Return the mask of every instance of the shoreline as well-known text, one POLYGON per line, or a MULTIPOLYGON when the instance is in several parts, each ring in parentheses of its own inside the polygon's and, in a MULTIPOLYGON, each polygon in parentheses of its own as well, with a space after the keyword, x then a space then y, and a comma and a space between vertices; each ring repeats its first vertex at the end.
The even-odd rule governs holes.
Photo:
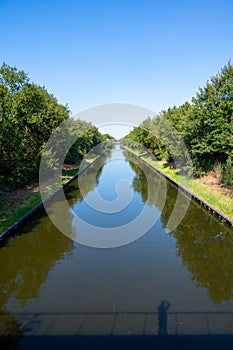
POLYGON ((29 207, 28 211, 23 215, 18 218, 15 222, 7 227, 1 232, 0 233, 0 243, 5 239, 6 239, 16 232, 16 230, 20 227, 26 222, 27 222, 32 215, 36 214, 39 210, 43 210, 43 203, 48 201, 52 199, 57 193, 63 189, 63 190, 69 186, 77 177, 90 167, 100 158, 105 154, 107 150, 104 151, 104 152, 99 155, 93 160, 80 170, 79 171, 80 168, 81 167, 77 168, 77 173, 73 176, 71 177, 69 176, 66 182, 62 183, 60 187, 50 194, 43 200, 41 199, 40 192, 35 193, 35 197, 33 203, 35 203, 39 198, 39 203, 35 204, 28 204, 26 205, 22 208, 17 211, 21 211, 25 208, 29 207))
POLYGON ((189 189, 183 186, 183 185, 167 174, 160 168, 155 166, 157 165, 152 163, 152 162, 156 162, 150 157, 151 162, 150 162, 142 156, 148 155, 146 154, 138 154, 129 148, 123 145, 122 144, 122 148, 131 153, 137 158, 141 160, 143 163, 147 165, 162 176, 166 178, 169 182, 173 183, 175 186, 180 188, 183 192, 189 196, 203 207, 210 213, 219 220, 228 225, 228 227, 233 228, 233 218, 232 218, 225 214, 220 210, 207 201, 206 198, 202 198, 192 190, 189 189))

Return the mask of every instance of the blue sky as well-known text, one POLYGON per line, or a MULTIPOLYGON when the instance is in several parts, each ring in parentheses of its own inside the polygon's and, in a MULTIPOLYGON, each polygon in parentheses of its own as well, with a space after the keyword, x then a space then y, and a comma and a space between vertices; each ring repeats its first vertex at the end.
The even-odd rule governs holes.
POLYGON ((194 96, 200 86, 204 85, 209 77, 217 73, 233 56, 233 0, 227 0, 167 0, 161 1, 151 0, 13 0, 0 0, 0 43, 0 65, 3 61, 26 71, 34 82, 43 85, 58 98, 59 102, 68 104, 73 113, 102 103, 123 102, 141 105, 156 112, 174 105, 179 105, 194 96))

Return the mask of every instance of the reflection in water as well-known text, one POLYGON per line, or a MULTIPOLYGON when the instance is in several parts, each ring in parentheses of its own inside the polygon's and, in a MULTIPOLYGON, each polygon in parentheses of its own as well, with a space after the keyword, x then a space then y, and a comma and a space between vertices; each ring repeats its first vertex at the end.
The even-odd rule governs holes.
MULTIPOLYGON (((22 336, 21 325, 16 316, 9 313, 7 309, 8 300, 12 300, 21 307, 25 307, 27 302, 30 300, 38 298, 42 288, 46 281, 49 273, 59 261, 66 260, 72 257, 72 251, 74 247, 73 241, 68 239, 58 231, 47 217, 43 215, 34 220, 32 224, 26 224, 20 235, 13 238, 9 239, 6 246, 1 247, 0 264, 3 267, 0 276, 0 290, 1 294, 0 303, 0 315, 5 315, 0 318, 0 335, 13 334, 14 338, 10 338, 4 339, 4 346, 14 343, 18 338, 14 336, 22 336)), ((67 199, 71 202, 82 201, 83 198, 77 186, 71 185, 66 192, 67 199)), ((96 183, 101 173, 102 166, 98 173, 92 174, 90 169, 88 176, 89 176, 88 187, 85 189, 86 193, 95 187, 96 183)), ((72 217, 70 212, 61 213, 68 226, 71 224, 72 217)), ((106 158, 102 156, 99 160, 103 165, 106 158)), ((56 196, 55 201, 59 201, 59 191, 56 196)), ((55 202, 52 206, 57 206, 55 202)))
POLYGON ((54 228, 50 221, 49 222, 45 216, 40 218, 39 222, 33 227, 29 225, 25 227, 21 235, 9 240, 7 246, 1 248, 0 260, 0 264, 3 268, 0 277, 1 294, 0 305, 0 311, 6 305, 9 298, 14 298, 23 308, 29 299, 37 298, 41 287, 45 282, 49 272, 58 261, 66 258, 73 248, 73 242, 54 230, 54 228))
POLYGON ((219 304, 224 301, 230 301, 233 296, 233 264, 232 260, 233 254, 232 233, 225 229, 223 225, 217 228, 213 222, 213 228, 205 231, 201 227, 197 230, 195 226, 192 226, 192 222, 191 218, 195 218, 195 215, 191 216, 192 211, 191 208, 189 212, 190 218, 190 222, 186 221, 180 225, 178 231, 173 233, 177 241, 178 254, 182 259, 183 263, 187 268, 190 274, 190 278, 196 282, 198 287, 200 286, 207 289, 209 297, 215 303, 219 304))
MULTIPOLYGON (((219 222, 196 204, 192 202, 186 215, 175 231, 168 234, 165 229, 177 197, 177 189, 140 161, 126 152, 126 161, 121 162, 121 172, 127 175, 134 190, 132 201, 125 210, 117 214, 117 221, 114 214, 108 215, 108 224, 123 224, 143 209, 145 205, 162 212, 158 221, 145 235, 133 243, 114 249, 95 249, 75 243, 57 230, 46 215, 37 216, 19 232, 18 236, 8 240, 7 244, 0 249, 0 264, 1 268, 0 283, 1 296, 0 303, 0 334, 19 335, 13 340, 21 342, 21 336, 26 334, 66 334, 65 332, 85 334, 145 334, 150 335, 185 334, 209 334, 210 330, 215 334, 232 334, 232 329, 233 251, 233 234, 231 230, 219 222), (161 192, 167 192, 166 201, 163 209, 161 198, 161 192), (145 170, 153 191, 148 191, 145 170)), ((115 180, 119 174, 111 177, 111 153, 106 167, 106 158, 100 158, 98 174, 93 167, 83 174, 87 179, 82 195, 76 180, 67 188, 66 195, 69 205, 91 222, 98 219, 98 213, 93 211, 93 217, 87 215, 84 200, 90 191, 97 189, 105 199, 111 201, 116 197, 115 180)), ((69 210, 61 215, 70 229, 72 227, 74 214, 69 210)), ((49 211, 53 212, 60 195, 51 204, 49 211)), ((108 226, 99 218, 99 227, 108 226)))
MULTIPOLYGON (((169 234, 176 238, 177 255, 181 257, 183 265, 187 268, 190 274, 190 278, 195 281, 198 287, 200 286, 206 289, 210 298, 214 303, 219 304, 225 301, 230 301, 233 296, 233 232, 229 228, 209 214, 201 207, 196 202, 192 201, 184 218, 176 230, 169 234)), ((131 159, 130 165, 134 170, 136 174, 133 182, 134 190, 140 192, 143 200, 145 200, 147 193, 147 185, 144 173, 145 170, 153 180, 156 188, 158 175, 145 164, 143 164, 127 151, 127 158, 131 159), (139 163, 140 167, 135 164, 139 163)), ((161 214, 161 220, 165 228, 176 201, 177 193, 177 188, 167 181, 167 195, 166 202, 161 214)), ((160 206, 157 197, 160 192, 156 192, 153 201, 150 197, 150 205, 160 206)))
POLYGON ((49 272, 59 259, 67 259, 67 254, 73 250, 73 242, 68 240, 58 232, 51 230, 51 224, 42 216, 39 224, 33 228, 29 226, 24 229, 24 234, 9 240, 7 246, 1 248, 0 261, 1 270, 0 279, 1 296, 0 301, 0 314, 5 314, 0 319, 0 335, 9 335, 2 340, 1 348, 15 347, 22 336, 21 323, 14 314, 8 313, 8 303, 14 300, 14 303, 24 307, 28 301, 39 297, 41 288, 45 282, 49 272))
POLYGON ((20 328, 21 324, 17 320, 16 316, 8 313, 4 313, 4 317, 0 312, 0 348, 3 349, 16 349, 18 345, 20 340, 23 336, 23 334, 20 328))
POLYGON ((162 211, 165 204, 161 201, 162 194, 166 194, 167 190, 167 183, 164 178, 157 173, 153 171, 147 166, 129 152, 125 151, 124 153, 128 161, 131 168, 134 172, 135 176, 132 183, 134 190, 141 195, 142 201, 147 203, 150 206, 154 206, 158 208, 162 211), (153 190, 153 191, 148 192, 148 181, 153 190), (148 176, 145 176, 145 172, 146 174, 148 176))

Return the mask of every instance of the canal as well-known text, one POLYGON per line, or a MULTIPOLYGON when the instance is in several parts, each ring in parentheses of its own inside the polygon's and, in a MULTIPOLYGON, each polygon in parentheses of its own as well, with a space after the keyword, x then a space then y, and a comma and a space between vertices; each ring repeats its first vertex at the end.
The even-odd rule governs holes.
MULTIPOLYGON (((175 339, 178 345, 180 338, 191 337, 203 343, 202 337, 219 346, 233 335, 233 231, 210 214, 195 202, 191 201, 185 216, 176 228, 171 231, 167 225, 176 201, 178 189, 125 150, 113 149, 83 173, 82 178, 74 180, 65 192, 68 208, 61 216, 68 233, 72 230, 72 239, 59 231, 45 212, 38 214, 15 235, 3 243, 0 249, 0 288, 1 292, 0 307, 0 332, 2 349, 27 349, 56 348, 63 348, 64 344, 77 338, 81 340, 80 348, 91 349, 103 348, 103 339, 108 342, 108 349, 121 347, 132 339, 137 339, 133 348, 156 345, 156 339, 175 339), (78 226, 81 221, 88 224, 78 226)), ((59 197, 50 202, 48 211, 52 214, 57 211, 59 197)))

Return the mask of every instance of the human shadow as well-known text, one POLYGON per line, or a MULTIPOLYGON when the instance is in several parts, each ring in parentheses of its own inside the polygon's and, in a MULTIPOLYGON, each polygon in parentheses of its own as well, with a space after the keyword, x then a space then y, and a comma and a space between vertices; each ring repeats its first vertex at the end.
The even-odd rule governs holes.
POLYGON ((159 326, 159 330, 158 334, 161 335, 167 335, 167 311, 170 306, 170 303, 167 301, 165 300, 164 299, 158 307, 158 316, 159 326))

